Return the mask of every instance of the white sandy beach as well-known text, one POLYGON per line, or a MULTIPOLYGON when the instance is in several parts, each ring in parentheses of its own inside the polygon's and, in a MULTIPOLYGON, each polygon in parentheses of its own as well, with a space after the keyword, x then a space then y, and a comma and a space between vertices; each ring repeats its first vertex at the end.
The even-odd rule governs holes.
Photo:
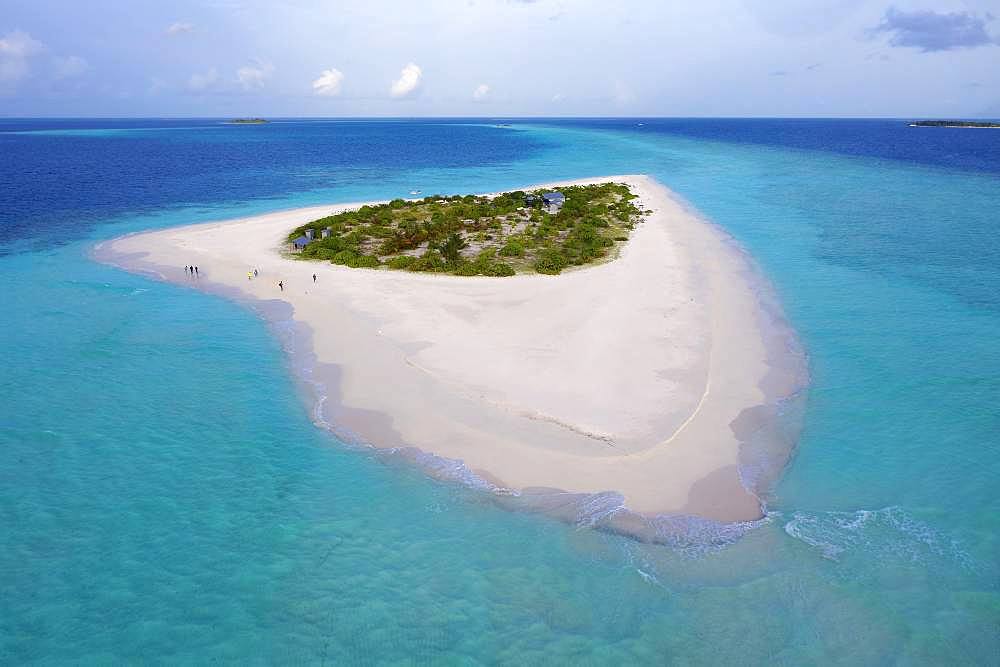
POLYGON ((642 514, 689 514, 728 522, 760 517, 759 499, 743 487, 738 473, 741 439, 734 425, 745 411, 773 401, 797 389, 795 373, 776 371, 765 317, 754 290, 747 261, 720 230, 691 214, 662 186, 643 175, 580 180, 627 182, 652 214, 636 228, 617 260, 555 276, 523 275, 507 278, 462 277, 360 269, 283 257, 284 238, 297 224, 360 204, 316 207, 132 235, 100 244, 96 257, 133 270, 154 271, 173 282, 234 290, 260 300, 282 300, 292 307, 294 320, 309 328, 317 362, 335 367, 326 418, 377 448, 407 446, 463 462, 468 468, 497 485, 513 489, 552 488, 572 492, 619 491, 629 509, 642 514), (199 265, 201 278, 196 282, 183 272, 185 264, 199 265), (247 270, 258 267, 260 276, 248 281, 247 270))

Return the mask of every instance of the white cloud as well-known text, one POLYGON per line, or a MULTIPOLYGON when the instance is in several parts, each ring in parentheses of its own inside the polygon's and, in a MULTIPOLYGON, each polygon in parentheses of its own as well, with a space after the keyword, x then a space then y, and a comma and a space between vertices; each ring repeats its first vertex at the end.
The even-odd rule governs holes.
POLYGON ((192 74, 188 82, 188 87, 191 91, 198 92, 205 92, 218 86, 220 82, 219 74, 217 69, 213 67, 205 72, 192 74))
POLYGON ((194 25, 187 22, 175 22, 166 28, 165 33, 169 36, 174 36, 192 32, 194 29, 194 25))
POLYGON ((474 90, 472 94, 473 100, 478 101, 482 101, 486 99, 491 91, 490 86, 484 83, 477 86, 474 90))
MULTIPOLYGON (((223 77, 217 68, 213 67, 201 72, 196 72, 189 77, 186 88, 190 91, 197 93, 218 93, 233 94, 240 90, 247 91, 253 91, 262 89, 271 77, 275 69, 273 65, 265 61, 255 60, 251 63, 236 70, 234 79, 223 77)), ((164 88, 157 86, 159 91, 164 88)))
POLYGON ((404 66, 400 73, 399 78, 392 83, 390 90, 390 95, 395 98, 402 98, 410 95, 419 88, 422 77, 422 71, 419 66, 411 62, 404 66))
POLYGON ((314 94, 324 96, 337 96, 341 91, 341 84, 344 78, 343 73, 334 67, 321 72, 320 76, 312 83, 314 94))
POLYGON ((54 66, 54 78, 59 79, 65 79, 77 77, 87 72, 90 68, 89 63, 84 59, 75 55, 71 55, 66 57, 56 57, 53 62, 54 66))
POLYGON ((14 30, 6 34, 0 41, 0 56, 18 58, 26 58, 36 54, 44 50, 44 45, 40 42, 32 38, 29 34, 19 30, 14 30))
POLYGON ((237 80, 244 90, 250 90, 261 89, 274 72, 274 67, 271 63, 258 60, 254 60, 252 64, 239 68, 236 73, 237 80))
POLYGON ((30 58, 45 50, 44 45, 31 37, 28 33, 19 30, 15 30, 5 34, 0 40, 0 82, 8 82, 15 83, 25 77, 29 71, 29 62, 30 58))

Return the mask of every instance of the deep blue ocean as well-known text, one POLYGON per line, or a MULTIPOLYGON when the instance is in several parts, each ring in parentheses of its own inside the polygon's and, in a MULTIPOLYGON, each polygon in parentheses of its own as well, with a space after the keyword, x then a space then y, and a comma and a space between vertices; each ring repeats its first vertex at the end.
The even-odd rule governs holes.
POLYGON ((216 120, 0 120, 0 346, 0 664, 242 663, 647 664, 1000 664, 1000 130, 910 128, 904 120, 661 119, 529 120, 282 120, 259 126, 230 126, 216 120), (774 285, 808 353, 811 381, 798 450, 770 496, 765 524, 732 542, 658 546, 499 507, 477 491, 428 479, 416 470, 343 445, 314 425, 279 338, 254 313, 220 298, 122 272, 88 258, 95 242, 133 231, 314 204, 405 196, 410 191, 457 193, 509 189, 540 181, 618 173, 650 173, 735 237, 774 285))

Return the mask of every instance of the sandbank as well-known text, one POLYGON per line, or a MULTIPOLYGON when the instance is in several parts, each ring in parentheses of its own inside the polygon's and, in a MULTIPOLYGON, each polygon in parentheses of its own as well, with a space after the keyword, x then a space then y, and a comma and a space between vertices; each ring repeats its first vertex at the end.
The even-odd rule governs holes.
POLYGON ((698 217, 665 187, 645 176, 615 176, 552 184, 624 182, 639 196, 640 207, 651 211, 612 261, 551 276, 468 277, 350 268, 317 261, 297 261, 284 254, 284 239, 291 229, 310 220, 362 205, 358 203, 315 207, 136 234, 104 242, 95 249, 95 258, 135 271, 256 303, 281 302, 304 332, 315 362, 312 380, 327 387, 319 418, 346 439, 455 462, 495 491, 544 498, 608 499, 605 514, 628 511, 628 517, 691 516, 722 522, 752 521, 762 516, 761 491, 786 461, 795 437, 775 426, 784 401, 801 389, 805 379, 802 353, 752 262, 722 230, 698 217), (197 281, 184 272, 186 264, 200 267, 197 281), (247 280, 250 268, 258 269, 258 278, 247 280))

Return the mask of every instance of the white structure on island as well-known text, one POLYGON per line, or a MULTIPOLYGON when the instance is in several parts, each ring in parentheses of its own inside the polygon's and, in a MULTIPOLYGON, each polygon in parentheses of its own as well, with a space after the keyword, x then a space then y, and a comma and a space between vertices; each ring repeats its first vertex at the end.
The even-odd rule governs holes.
POLYGON ((563 193, 556 191, 543 193, 541 197, 544 206, 548 212, 553 214, 558 212, 561 209, 565 202, 565 197, 563 193))
POLYGON ((565 195, 559 191, 544 192, 540 195, 529 194, 525 198, 525 203, 526 207, 531 208, 540 207, 545 209, 548 213, 553 214, 558 213, 561 209, 565 202, 565 195))

